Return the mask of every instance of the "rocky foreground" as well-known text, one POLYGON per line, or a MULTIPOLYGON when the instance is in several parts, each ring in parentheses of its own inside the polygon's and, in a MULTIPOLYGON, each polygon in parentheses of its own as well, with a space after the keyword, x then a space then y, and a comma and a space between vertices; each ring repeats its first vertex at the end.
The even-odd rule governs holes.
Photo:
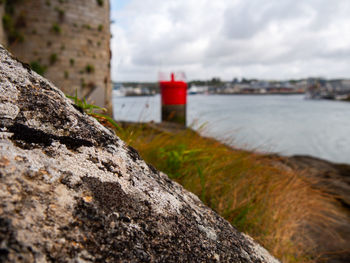
POLYGON ((110 131, 72 105, 65 95, 46 80, 30 70, 28 66, 18 61, 0 46, 0 250, 0 262, 279 262, 263 248, 257 244, 249 237, 239 232, 227 222, 206 206, 195 196, 143 161, 135 150, 128 146, 110 131))
POLYGON ((295 170, 300 171, 316 189, 320 190, 326 194, 335 197, 339 204, 337 207, 337 214, 334 215, 332 221, 328 223, 328 228, 321 231, 309 232, 310 238, 311 238, 317 241, 317 249, 321 257, 317 262, 340 263, 350 262, 350 165, 344 164, 338 164, 309 156, 294 156, 290 157, 281 158, 282 163, 283 163, 295 170), (329 232, 335 233, 330 237, 329 232))
POLYGON ((317 158, 309 156, 304 156, 300 155, 286 158, 283 162, 292 168, 301 171, 308 171, 304 174, 312 181, 316 181, 315 186, 324 191, 331 194, 336 196, 337 200, 346 208, 350 209, 350 165, 344 164, 338 164, 317 158))

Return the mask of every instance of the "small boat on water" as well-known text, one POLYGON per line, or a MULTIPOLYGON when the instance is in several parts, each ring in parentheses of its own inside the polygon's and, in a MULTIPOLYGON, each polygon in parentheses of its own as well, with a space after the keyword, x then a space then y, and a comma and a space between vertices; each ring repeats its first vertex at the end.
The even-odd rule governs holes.
POLYGON ((125 89, 123 85, 121 84, 123 83, 113 83, 113 89, 112 91, 114 96, 125 96, 125 89))
POLYGON ((123 84, 119 83, 114 83, 113 86, 113 95, 118 96, 154 96, 156 93, 154 89, 148 87, 140 86, 142 85, 126 87, 123 84))
POLYGON ((208 86, 199 86, 193 85, 187 90, 187 94, 189 95, 202 94, 207 94, 208 92, 208 88, 209 90, 208 86))

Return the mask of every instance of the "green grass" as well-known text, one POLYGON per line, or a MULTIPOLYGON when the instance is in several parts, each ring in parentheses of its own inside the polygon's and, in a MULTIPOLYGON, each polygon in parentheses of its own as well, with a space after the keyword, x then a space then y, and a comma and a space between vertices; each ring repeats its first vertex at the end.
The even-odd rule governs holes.
POLYGON ((44 75, 47 69, 47 67, 41 64, 37 61, 32 61, 30 64, 31 69, 40 75, 44 75))
POLYGON ((94 72, 95 70, 94 66, 89 64, 87 66, 86 64, 85 71, 86 73, 90 74, 94 72))
POLYGON ((82 110, 82 111, 95 118, 103 124, 107 126, 111 126, 111 128, 117 131, 122 131, 121 127, 117 124, 115 120, 109 116, 99 112, 107 112, 107 109, 100 107, 96 105, 87 103, 86 99, 85 98, 81 99, 78 98, 77 90, 76 89, 75 96, 66 95, 66 97, 72 100, 76 106, 82 110))
POLYGON ((50 65, 52 65, 56 63, 58 59, 58 55, 55 53, 54 53, 50 55, 49 59, 50 65))
POLYGON ((52 32, 53 32, 57 34, 61 34, 62 33, 62 29, 59 24, 55 23, 54 23, 51 28, 52 32))

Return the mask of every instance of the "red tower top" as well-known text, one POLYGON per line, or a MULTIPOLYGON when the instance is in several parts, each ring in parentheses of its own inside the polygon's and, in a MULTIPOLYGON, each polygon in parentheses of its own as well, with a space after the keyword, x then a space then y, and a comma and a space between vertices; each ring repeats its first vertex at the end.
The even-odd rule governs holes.
POLYGON ((183 81, 176 81, 175 78, 175 74, 171 72, 171 80, 169 81, 160 81, 160 85, 162 100, 162 105, 182 105, 186 104, 187 90, 187 83, 183 81))

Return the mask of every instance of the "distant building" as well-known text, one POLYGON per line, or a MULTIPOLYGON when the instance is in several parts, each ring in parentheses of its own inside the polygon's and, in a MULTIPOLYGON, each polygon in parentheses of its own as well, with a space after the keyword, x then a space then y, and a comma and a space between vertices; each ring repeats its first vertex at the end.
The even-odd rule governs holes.
POLYGON ((331 80, 319 79, 309 79, 308 81, 307 94, 307 98, 314 99, 326 99, 345 100, 349 100, 350 98, 350 80, 342 79, 331 80))

